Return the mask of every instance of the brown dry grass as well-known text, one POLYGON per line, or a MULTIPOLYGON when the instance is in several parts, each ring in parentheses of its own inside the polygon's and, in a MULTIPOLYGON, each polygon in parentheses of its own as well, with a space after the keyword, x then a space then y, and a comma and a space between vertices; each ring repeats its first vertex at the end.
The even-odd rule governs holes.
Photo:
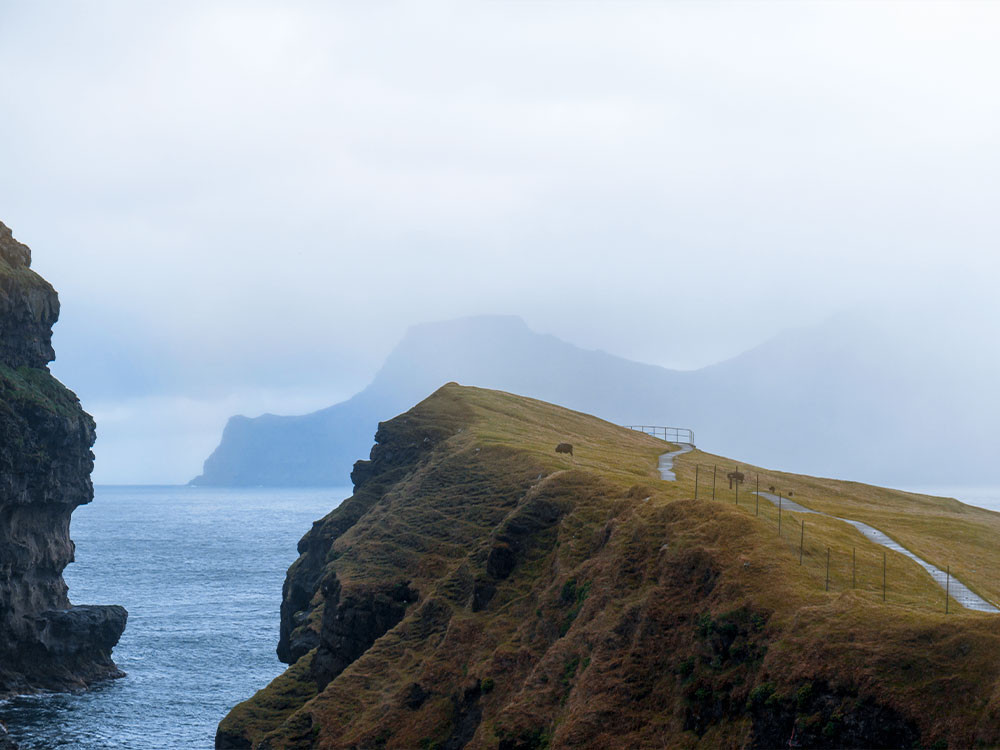
MULTIPOLYGON (((742 509, 753 514, 756 502, 751 493, 758 481, 762 491, 771 485, 786 496, 792 490, 794 502, 823 513, 861 521, 881 530, 919 556, 943 570, 949 565, 952 575, 992 603, 1000 602, 1000 547, 994 541, 1000 537, 1000 514, 953 500, 852 482, 772 471, 746 464, 739 464, 749 481, 740 490, 742 509)), ((841 522, 808 514, 782 512, 782 536, 797 548, 799 543, 799 522, 806 522, 805 562, 825 583, 826 549, 831 548, 831 585, 835 591, 850 589, 852 553, 857 555, 858 590, 881 597, 883 548, 866 539, 857 529, 841 522)), ((936 610, 944 610, 944 592, 917 563, 898 553, 887 551, 887 596, 891 601, 936 610)), ((695 465, 701 465, 699 495, 704 498, 711 495, 711 466, 718 466, 720 479, 737 465, 733 460, 694 450, 678 459, 678 492, 694 495, 695 465)), ((757 520, 776 526, 778 512, 771 502, 761 499, 757 520)), ((723 479, 717 485, 717 502, 733 503, 737 496, 723 479)), ((949 611, 973 615, 952 599, 949 611)))
MULTIPOLYGON (((404 618, 318 694, 292 712, 266 688, 222 724, 270 747, 503 748, 590 747, 737 747, 785 744, 791 729, 820 748, 948 741, 953 747, 1000 743, 1000 642, 991 617, 966 612, 944 617, 940 590, 914 562, 893 555, 888 600, 881 602, 881 549, 841 522, 805 515, 808 542, 799 565, 797 514, 785 513, 779 537, 773 508, 762 500, 758 517, 748 491, 739 507, 723 489, 715 502, 693 499, 695 464, 734 462, 697 451, 676 461, 678 482, 660 482, 655 467, 664 442, 579 413, 509 394, 448 385, 410 413, 431 419, 436 411, 463 414, 460 427, 332 546, 330 560, 345 588, 409 580, 421 593, 404 618), (507 576, 491 580, 485 565, 491 549, 510 537, 519 543, 517 564, 507 576), (831 591, 825 591, 825 549, 858 551, 858 586, 851 590, 844 555, 833 556, 831 591), (493 598, 479 611, 470 605, 476 585, 487 578, 497 586, 493 598), (553 453, 559 442, 574 443, 574 458, 553 453), (554 523, 539 521, 558 509, 554 523), (425 695, 413 702, 414 685, 425 695)), ((997 515, 974 512, 946 501, 844 482, 760 472, 808 507, 862 520, 882 529, 933 561, 959 555, 967 542, 983 571, 1000 563, 985 542, 997 515), (944 533, 936 526, 941 520, 965 522, 944 533)), ((986 575, 966 580, 989 593, 986 575)))

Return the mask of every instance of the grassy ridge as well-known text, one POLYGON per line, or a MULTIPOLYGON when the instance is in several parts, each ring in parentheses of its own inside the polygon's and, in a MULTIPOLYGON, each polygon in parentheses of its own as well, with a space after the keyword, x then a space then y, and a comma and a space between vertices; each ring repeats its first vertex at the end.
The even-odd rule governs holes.
MULTIPOLYGON (((740 490, 742 509, 750 514, 755 508, 751 492, 758 477, 762 490, 772 485, 786 496, 792 491, 794 501, 809 508, 835 516, 861 521, 885 532, 903 546, 943 570, 949 565, 954 576, 991 602, 1000 602, 1000 549, 995 541, 1000 538, 1000 514, 950 499, 843 481, 772 471, 746 464, 738 465, 749 481, 740 490)), ((882 595, 882 547, 866 539, 857 529, 839 521, 810 514, 795 513, 783 510, 783 536, 798 549, 800 521, 807 523, 805 555, 814 570, 822 563, 824 578, 826 547, 832 548, 831 579, 835 590, 844 590, 851 581, 851 552, 857 550, 858 590, 882 595)), ((944 593, 914 561, 889 550, 888 586, 893 601, 935 610, 944 608, 944 593)), ((677 463, 678 493, 694 496, 695 464, 701 464, 699 495, 704 498, 711 496, 711 465, 718 465, 717 501, 732 504, 736 495, 723 477, 737 465, 733 460, 697 451, 682 456, 677 463)), ((776 524, 777 511, 769 501, 761 500, 759 521, 776 524)), ((953 599, 951 612, 961 608, 953 599)))
MULTIPOLYGON (((941 591, 918 565, 900 556, 891 562, 891 597, 881 602, 881 548, 841 521, 805 516, 809 543, 801 566, 793 513, 784 514, 782 537, 768 503, 757 517, 748 491, 739 507, 725 489, 715 502, 693 499, 696 462, 733 466, 733 462, 696 451, 676 461, 677 482, 660 482, 655 467, 665 443, 582 414, 508 394, 450 385, 383 428, 403 446, 413 424, 441 420, 449 429, 404 475, 384 485, 372 507, 330 544, 326 573, 336 576, 344 596, 405 582, 419 594, 400 621, 312 696, 304 661, 239 707, 220 726, 220 733, 263 747, 499 748, 507 750, 555 747, 772 747, 796 740, 815 747, 995 746, 1000 743, 1000 644, 993 617, 974 613, 943 615, 941 591), (832 591, 825 591, 825 548, 858 549, 858 588, 845 587, 843 561, 837 558, 832 591), (554 445, 573 442, 575 457, 554 454, 554 445)), ((983 541, 995 527, 996 515, 948 501, 843 482, 760 472, 804 505, 872 523, 929 559, 956 557, 969 544, 984 575, 964 581, 983 588, 1000 561, 983 541)))

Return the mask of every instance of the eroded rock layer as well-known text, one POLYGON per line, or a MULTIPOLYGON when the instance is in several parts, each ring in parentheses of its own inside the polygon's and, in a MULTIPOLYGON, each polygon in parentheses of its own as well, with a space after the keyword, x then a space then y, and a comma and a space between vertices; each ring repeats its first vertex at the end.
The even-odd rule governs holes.
POLYGON ((0 696, 39 690, 79 689, 96 680, 121 675, 110 655, 125 626, 127 614, 121 606, 72 606, 61 573, 75 555, 69 532, 73 509, 92 500, 94 421, 81 407, 77 397, 50 374, 46 365, 55 357, 51 342, 52 326, 58 318, 59 304, 55 290, 30 268, 30 249, 13 238, 10 230, 0 222, 0 696))

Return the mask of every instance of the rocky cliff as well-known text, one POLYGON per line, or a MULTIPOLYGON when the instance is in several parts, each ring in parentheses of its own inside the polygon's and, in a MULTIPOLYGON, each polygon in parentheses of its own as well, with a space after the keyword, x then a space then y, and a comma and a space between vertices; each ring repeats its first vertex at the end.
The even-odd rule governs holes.
POLYGON ((0 696, 31 691, 77 689, 103 678, 121 676, 110 655, 125 626, 127 612, 120 606, 72 606, 61 574, 75 554, 69 531, 73 509, 92 500, 94 421, 82 409, 76 396, 50 375, 47 365, 55 357, 51 343, 52 327, 59 315, 59 302, 55 290, 30 268, 30 248, 16 241, 7 227, 0 223, 0 696))
MULTIPOLYGON (((355 494, 306 533, 284 585, 279 653, 290 668, 220 722, 218 748, 400 748, 542 750, 546 748, 993 747, 1000 744, 1000 640, 994 618, 970 612, 945 616, 940 588, 917 564, 901 556, 889 561, 892 594, 882 601, 882 552, 846 523, 809 521, 809 544, 800 552, 796 516, 785 512, 784 525, 721 485, 715 502, 695 498, 696 463, 733 465, 697 450, 677 460, 675 482, 660 482, 654 470, 664 443, 591 417, 509 394, 448 385, 410 411, 380 425, 371 458, 354 467, 355 494), (823 566, 831 546, 836 551, 833 584, 823 566), (575 456, 557 455, 553 447, 564 440, 573 443, 575 456), (856 551, 858 580, 842 567, 856 551)), ((856 510, 882 508, 901 535, 936 513, 942 519, 911 539, 914 548, 942 552, 941 528, 965 526, 975 546, 953 539, 977 559, 978 584, 993 596, 1000 516, 959 504, 851 483, 775 474, 765 478, 810 503, 836 496, 856 510)))

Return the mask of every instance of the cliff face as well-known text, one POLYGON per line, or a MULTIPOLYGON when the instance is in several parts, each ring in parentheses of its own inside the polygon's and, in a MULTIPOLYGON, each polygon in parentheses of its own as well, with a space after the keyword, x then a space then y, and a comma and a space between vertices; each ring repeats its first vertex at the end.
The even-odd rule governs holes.
POLYGON ((0 223, 0 695, 44 689, 56 690, 80 688, 98 679, 120 675, 110 655, 125 626, 127 612, 120 606, 71 606, 62 574, 65 566, 73 560, 74 547, 69 535, 70 517, 75 508, 92 500, 94 421, 81 408, 77 397, 49 374, 47 365, 54 357, 50 334, 59 312, 58 295, 48 283, 30 269, 30 249, 16 241, 7 227, 0 223))
MULTIPOLYGON (((845 544, 842 528, 811 523, 812 545, 801 565, 795 521, 794 544, 776 533, 775 520, 737 503, 705 501, 693 499, 694 461, 722 462, 696 451, 677 460, 677 482, 661 482, 654 471, 664 443, 581 414, 507 394, 448 385, 410 411, 380 425, 371 458, 354 467, 355 494, 306 533, 284 585, 279 656, 290 665, 284 674, 228 714, 216 734, 219 748, 401 748, 532 750, 551 748, 863 747, 990 746, 1000 745, 1000 638, 992 618, 971 614, 945 616, 936 584, 912 561, 900 559, 890 603, 883 602, 869 563, 882 554, 860 535, 847 539, 865 566, 856 590, 839 581, 825 591, 822 562, 830 545, 845 544), (574 444, 575 456, 556 455, 553 448, 564 440, 574 444)), ((897 493, 890 498, 898 518, 926 513, 928 499, 897 493)), ((822 494, 855 493, 869 507, 869 492, 890 493, 851 483, 820 482, 822 494)), ((996 531, 1000 520, 983 510, 974 521, 996 531)), ((803 477, 795 499, 813 491, 803 477)), ((987 563, 1000 566, 999 551, 987 563)))

